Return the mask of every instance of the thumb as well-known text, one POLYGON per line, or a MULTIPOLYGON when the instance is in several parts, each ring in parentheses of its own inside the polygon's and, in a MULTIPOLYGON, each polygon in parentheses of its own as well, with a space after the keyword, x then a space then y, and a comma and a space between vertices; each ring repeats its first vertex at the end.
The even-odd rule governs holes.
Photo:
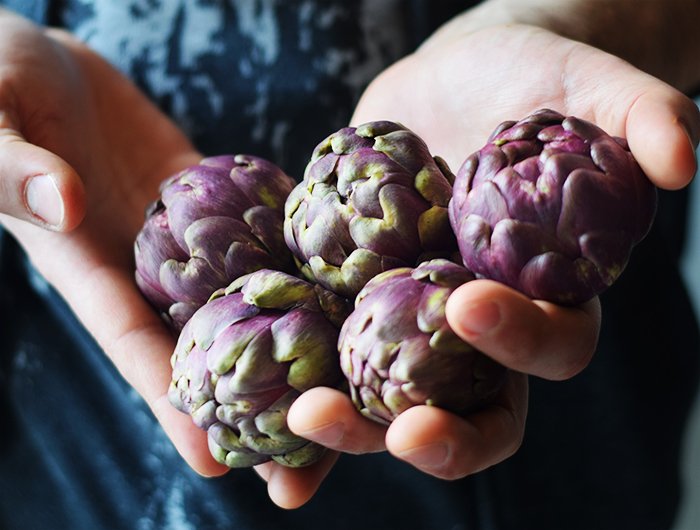
POLYGON ((632 153, 644 172, 655 185, 663 189, 674 190, 687 186, 693 179, 697 170, 696 150, 700 139, 700 111, 696 103, 681 91, 626 62, 621 59, 586 45, 577 44, 575 49, 568 58, 565 74, 568 90, 565 97, 572 107, 567 109, 572 114, 589 118, 610 134, 625 137, 632 153))
POLYGON ((43 148, 29 143, 13 127, 9 127, 6 119, 4 124, 0 110, 0 212, 54 231, 70 231, 81 222, 85 212, 85 191, 82 181, 74 169, 60 157, 43 148))
POLYGON ((676 189, 686 186, 693 178, 697 170, 696 151, 700 137, 700 113, 695 102, 669 87, 664 87, 660 82, 657 87, 642 94, 631 107, 626 120, 626 133, 629 145, 641 167, 655 184, 666 189, 676 189))

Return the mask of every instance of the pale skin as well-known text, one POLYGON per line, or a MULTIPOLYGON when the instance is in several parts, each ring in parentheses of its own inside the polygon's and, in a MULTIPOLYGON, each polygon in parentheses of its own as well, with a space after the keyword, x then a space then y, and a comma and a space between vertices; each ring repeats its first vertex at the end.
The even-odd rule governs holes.
MULTIPOLYGON (((126 80, 92 52, 62 32, 46 31, 0 10, 0 221, 23 245, 38 270, 55 286, 123 375, 143 397, 186 462, 200 474, 213 477, 227 471, 209 456, 204 433, 168 404, 166 396, 174 340, 133 283, 132 246, 147 203, 157 196, 158 183, 166 176, 197 161, 199 155, 181 132, 126 80), (26 187, 31 176, 49 174, 40 199, 48 201, 46 190, 56 186, 59 207, 39 218, 28 209, 38 196, 28 197, 26 187)), ((559 17, 556 27, 544 17, 541 24, 564 35, 537 28, 538 20, 524 19, 519 6, 528 2, 489 1, 439 30, 419 51, 389 68, 368 87, 351 122, 394 119, 413 129, 456 170, 467 154, 480 147, 499 121, 520 118, 540 107, 548 107, 594 121, 608 132, 625 137, 650 179, 660 188, 679 189, 690 183, 696 168, 694 150, 700 137, 700 117, 694 103, 681 93, 699 83, 684 59, 698 56, 697 43, 679 43, 678 61, 657 61, 654 56, 626 54, 635 46, 610 45, 633 64, 566 37, 580 38, 604 46, 604 39, 593 32, 577 34, 571 28, 587 27, 583 24, 566 26, 567 3, 575 15, 585 2, 557 2, 559 17)), ((497 283, 478 280, 459 288, 448 301, 447 314, 451 325, 464 339, 513 370, 496 404, 465 419, 431 407, 415 407, 402 414, 388 429, 361 417, 344 394, 324 387, 306 392, 292 407, 288 420, 293 431, 332 448, 321 462, 300 470, 268 463, 256 469, 267 482, 270 499, 283 508, 295 508, 310 500, 341 452, 358 453, 386 451, 432 475, 447 479, 463 477, 504 460, 519 449, 527 416, 527 375, 562 381, 585 369, 596 348, 601 315, 598 299, 571 309, 527 298, 497 283)), ((645 38, 664 43, 665 27, 646 32, 645 38)), ((681 4, 668 0, 650 0, 644 4, 659 9, 681 4)), ((682 3, 695 14, 700 14, 699 1, 682 3)), ((679 9, 678 24, 688 13, 679 9)), ((625 14, 628 27, 635 11, 625 14)), ((595 10, 585 21, 593 24, 595 10)), ((594 5, 616 4, 602 0, 594 5)))

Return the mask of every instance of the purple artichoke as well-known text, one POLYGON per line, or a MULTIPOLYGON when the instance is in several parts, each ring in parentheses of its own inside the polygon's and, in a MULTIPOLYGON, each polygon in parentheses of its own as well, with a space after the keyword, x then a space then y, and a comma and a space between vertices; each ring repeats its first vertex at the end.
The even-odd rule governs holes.
POLYGON ((322 455, 324 448, 295 435, 288 429, 286 421, 288 409, 301 392, 316 386, 339 386, 343 380, 338 361, 337 342, 340 327, 350 309, 347 301, 319 287, 282 272, 263 269, 238 279, 227 288, 219 291, 193 315, 183 329, 172 357, 173 375, 168 398, 176 408, 190 415, 196 425, 207 431, 210 451, 216 460, 231 467, 248 467, 272 460, 287 466, 296 467, 311 464, 322 455))
POLYGON ((445 303, 455 288, 475 278, 470 271, 445 259, 435 259, 421 264, 415 268, 399 268, 382 273, 369 281, 357 297, 354 310, 343 324, 339 340, 341 367, 350 384, 351 398, 363 415, 381 423, 388 423, 405 410, 415 405, 425 404, 437 406, 459 414, 466 414, 490 402, 503 384, 505 369, 459 338, 450 328, 445 317, 445 303))
POLYGON ((562 304, 579 304, 599 294, 616 280, 626 266, 632 249, 649 231, 656 209, 656 190, 637 164, 623 139, 612 137, 591 123, 544 109, 518 122, 505 122, 496 129, 482 149, 468 157, 458 172, 449 209, 451 223, 456 235, 464 264, 477 275, 504 283, 532 297, 562 304))
POLYGON ((135 242, 136 282, 145 296, 175 330, 180 330, 195 310, 205 303, 213 292, 228 285, 238 277, 262 268, 293 270, 294 264, 283 238, 283 205, 294 184, 293 180, 275 165, 260 158, 244 155, 226 155, 203 159, 198 165, 188 168, 166 180, 161 187, 161 197, 149 207, 144 225, 135 242))
POLYGON ((427 257, 447 256, 457 252, 456 242, 449 224, 447 207, 452 191, 453 175, 442 160, 431 155, 426 145, 417 135, 398 124, 386 120, 342 129, 332 134, 317 146, 306 169, 304 179, 291 193, 286 203, 284 232, 286 241, 305 277, 345 297, 354 297, 369 279, 379 273, 396 267, 413 266, 427 257))

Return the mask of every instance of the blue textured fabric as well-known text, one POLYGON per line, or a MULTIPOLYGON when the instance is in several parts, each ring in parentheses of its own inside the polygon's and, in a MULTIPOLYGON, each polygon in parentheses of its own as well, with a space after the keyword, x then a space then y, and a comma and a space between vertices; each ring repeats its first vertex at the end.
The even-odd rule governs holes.
POLYGON ((98 529, 123 530, 235 530, 323 529, 354 530, 361 528, 472 529, 477 516, 471 481, 458 485, 430 478, 385 455, 340 458, 331 478, 309 504, 295 512, 278 509, 269 501, 264 482, 250 469, 234 470, 221 478, 205 479, 191 471, 171 445, 141 399, 129 387, 60 299, 36 273, 28 273, 24 258, 12 242, 5 242, 0 273, 0 328, 9 353, 0 356, 0 418, 3 434, 0 438, 0 528, 9 530, 98 529))
MULTIPOLYGON (((450 482, 433 479, 385 455, 343 456, 310 504, 291 513, 271 506, 263 483, 252 470, 236 470, 219 479, 202 479, 182 462, 139 397, 125 383, 61 299, 27 264, 25 256, 8 235, 0 236, 0 334, 4 345, 0 366, 0 528, 41 530, 55 528, 132 530, 285 529, 519 530, 662 529, 671 526, 680 497, 679 439, 697 387, 699 347, 697 327, 677 270, 684 220, 684 194, 662 195, 658 221, 620 281, 603 298, 605 316, 599 351, 587 371, 570 381, 556 384, 532 379, 530 412, 524 446, 513 458, 472 478, 450 482)), ((37 20, 68 28, 127 75, 185 130, 204 153, 247 152, 272 159, 298 178, 315 143, 348 121, 358 95, 376 73, 411 50, 441 22, 470 3, 386 0, 345 1, 201 0, 69 0, 50 2, 13 0, 0 3, 37 20)))
POLYGON ((49 8, 50 0, 4 0, 0 4, 1 5, 22 15, 38 23, 44 24, 48 22, 49 16, 49 8))
POLYGON ((153 100, 179 123, 202 151, 208 154, 231 152, 250 152, 273 160, 298 179, 315 144, 331 131, 346 125, 354 102, 368 82, 385 66, 408 52, 409 23, 391 2, 347 2, 338 0, 321 2, 182 1, 116 2, 109 0, 72 0, 58 16, 56 22, 67 27, 140 85, 153 100))

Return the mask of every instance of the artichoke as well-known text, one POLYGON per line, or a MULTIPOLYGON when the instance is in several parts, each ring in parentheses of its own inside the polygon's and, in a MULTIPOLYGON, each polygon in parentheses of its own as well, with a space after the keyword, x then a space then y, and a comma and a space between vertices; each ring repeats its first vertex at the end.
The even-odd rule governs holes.
POLYGON ((449 223, 447 207, 452 191, 453 175, 442 160, 431 155, 425 143, 414 133, 398 124, 386 121, 378 121, 342 129, 330 135, 316 147, 306 168, 304 178, 291 193, 285 205, 284 237, 305 277, 345 297, 353 298, 369 279, 381 272, 397 267, 412 266, 429 257, 445 256, 457 253, 456 242, 449 223))
POLYGON ((245 155, 224 155, 205 159, 162 182, 160 198, 149 207, 144 225, 135 241, 136 281, 143 294, 175 330, 180 330, 194 312, 218 289, 225 287, 238 277, 262 268, 293 270, 294 263, 283 238, 283 205, 294 184, 293 180, 275 165, 263 159, 245 155))
POLYGON ((319 287, 283 272, 264 269, 239 278, 225 289, 219 290, 191 318, 182 330, 172 357, 173 374, 168 399, 177 409, 190 415, 196 425, 207 431, 210 451, 216 460, 230 467, 247 467, 273 460, 290 468, 311 464, 322 455, 324 448, 295 435, 288 429, 286 421, 288 409, 301 392, 315 386, 339 386, 343 380, 338 361, 337 342, 340 326, 351 308, 347 301, 319 287))
POLYGON ((445 303, 456 287, 475 278, 471 272, 459 265, 444 259, 435 259, 420 264, 415 268, 399 268, 381 273, 369 281, 356 298, 354 310, 343 325, 339 339, 341 367, 348 381, 352 400, 363 415, 381 423, 389 423, 406 409, 419 404, 433 405, 463 415, 484 406, 495 397, 504 379, 506 369, 461 339, 450 329, 445 316, 445 303))
POLYGON ((520 121, 502 123, 492 134, 484 147, 469 157, 458 171, 449 208, 450 220, 456 235, 464 264, 477 275, 504 283, 532 297, 562 304, 579 304, 602 292, 618 278, 627 264, 633 246, 643 239, 652 224, 656 208, 656 189, 646 177, 633 157, 624 139, 612 137, 593 124, 575 117, 566 117, 552 110, 543 109, 520 121))

